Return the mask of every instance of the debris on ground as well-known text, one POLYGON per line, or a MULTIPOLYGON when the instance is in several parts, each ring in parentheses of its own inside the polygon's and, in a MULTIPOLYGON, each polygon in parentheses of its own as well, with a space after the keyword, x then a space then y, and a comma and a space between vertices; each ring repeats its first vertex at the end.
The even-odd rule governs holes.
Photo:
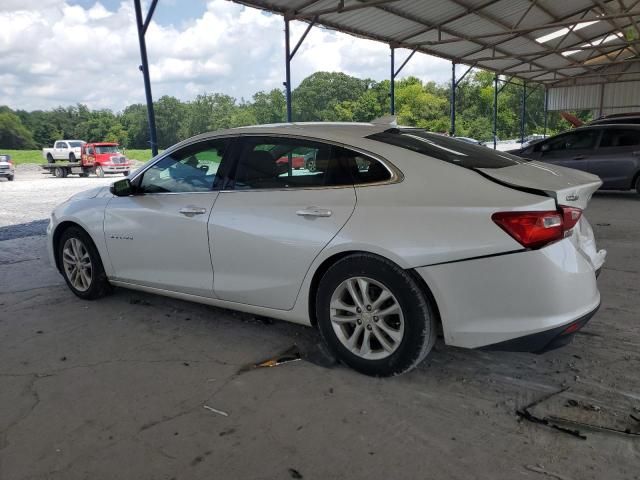
POLYGON ((203 407, 208 410, 219 415, 227 417, 230 415, 228 413, 221 410, 216 409, 207 405, 204 405, 203 407))
POLYGON ((302 358, 299 350, 297 346, 293 345, 275 356, 257 363, 248 365, 242 368, 239 372, 245 372, 253 369, 273 367, 301 360, 302 358))
POLYGON ((291 478, 296 479, 302 479, 303 477, 303 475, 297 470, 293 468, 289 468, 289 470, 288 470, 291 477, 291 478))
POLYGON ((541 466, 537 465, 524 465, 524 468, 530 471, 544 475, 553 478, 557 480, 570 480, 569 477, 564 476, 559 474, 548 471, 541 466))

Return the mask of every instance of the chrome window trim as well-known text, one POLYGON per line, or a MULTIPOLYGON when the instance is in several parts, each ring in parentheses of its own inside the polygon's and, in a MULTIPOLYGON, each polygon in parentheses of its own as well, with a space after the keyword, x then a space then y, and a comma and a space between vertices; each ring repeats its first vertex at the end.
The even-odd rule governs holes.
POLYGON ((162 192, 150 193, 144 195, 167 195, 220 192, 220 193, 243 192, 282 191, 289 191, 349 188, 390 185, 404 182, 404 174, 391 162, 378 154, 374 153, 362 148, 331 140, 297 134, 279 133, 238 133, 234 135, 225 134, 218 136, 212 135, 211 137, 186 140, 168 149, 150 161, 149 165, 139 170, 131 180, 132 183, 157 163, 179 149, 198 143, 221 139, 227 139, 231 140, 252 137, 281 138, 289 138, 328 144, 329 145, 342 147, 367 156, 381 163, 390 174, 390 179, 378 182, 356 183, 345 185, 323 186, 312 186, 285 188, 244 189, 240 190, 232 189, 211 190, 204 192, 162 192))

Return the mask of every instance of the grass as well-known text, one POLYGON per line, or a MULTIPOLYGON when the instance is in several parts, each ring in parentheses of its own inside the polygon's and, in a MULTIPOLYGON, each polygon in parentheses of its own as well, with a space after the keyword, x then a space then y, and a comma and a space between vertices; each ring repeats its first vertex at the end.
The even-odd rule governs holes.
MULTIPOLYGON (((20 150, 0 149, 0 154, 9 154, 12 158, 15 165, 26 164, 39 164, 46 163, 46 161, 42 156, 41 150, 20 150)), ((124 152, 129 159, 145 162, 152 157, 150 149, 138 150, 140 149, 128 149, 124 152)))

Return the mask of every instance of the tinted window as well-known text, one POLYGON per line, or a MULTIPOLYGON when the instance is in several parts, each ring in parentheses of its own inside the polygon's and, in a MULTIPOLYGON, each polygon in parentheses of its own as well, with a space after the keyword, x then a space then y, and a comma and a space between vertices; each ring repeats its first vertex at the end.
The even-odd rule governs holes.
POLYGON ((72 148, 77 148, 82 146, 84 142, 76 141, 72 141, 74 142, 69 142, 69 146, 72 148))
POLYGON ((520 164, 527 161, 510 154, 492 150, 483 146, 474 145, 449 137, 432 133, 417 129, 391 129, 384 132, 377 133, 369 136, 367 138, 403 148, 421 154, 468 168, 502 168, 520 164))
POLYGON ((55 148, 66 148, 66 146, 65 142, 57 142, 55 146, 55 148))
POLYGON ((600 143, 600 148, 623 147, 640 145, 640 130, 609 128, 604 130, 600 143))
POLYGON ((146 193, 183 193, 208 191, 218 187, 218 171, 224 154, 229 144, 229 139, 217 139, 198 143, 180 149, 166 156, 156 163, 145 172, 140 183, 140 188, 146 193))
POLYGON ((390 179, 390 174, 379 162, 347 149, 313 141, 298 139, 271 137, 244 138, 235 172, 232 176, 232 186, 236 189, 282 189, 350 185, 354 183, 365 183, 390 179))
POLYGON ((557 138, 551 139, 547 142, 548 148, 544 151, 574 150, 587 149, 593 148, 597 139, 600 131, 592 128, 591 130, 579 131, 569 133, 558 136, 557 138))

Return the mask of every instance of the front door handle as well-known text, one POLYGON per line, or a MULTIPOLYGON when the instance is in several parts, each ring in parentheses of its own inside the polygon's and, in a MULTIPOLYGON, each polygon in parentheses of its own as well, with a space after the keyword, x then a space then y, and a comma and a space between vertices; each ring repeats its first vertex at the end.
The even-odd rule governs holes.
POLYGON ((192 217, 196 215, 206 214, 207 210, 206 208, 205 208, 193 206, 187 206, 180 209, 179 213, 188 217, 192 217))
POLYGON ((305 217, 329 217, 333 214, 331 210, 312 206, 296 211, 297 215, 305 217))

